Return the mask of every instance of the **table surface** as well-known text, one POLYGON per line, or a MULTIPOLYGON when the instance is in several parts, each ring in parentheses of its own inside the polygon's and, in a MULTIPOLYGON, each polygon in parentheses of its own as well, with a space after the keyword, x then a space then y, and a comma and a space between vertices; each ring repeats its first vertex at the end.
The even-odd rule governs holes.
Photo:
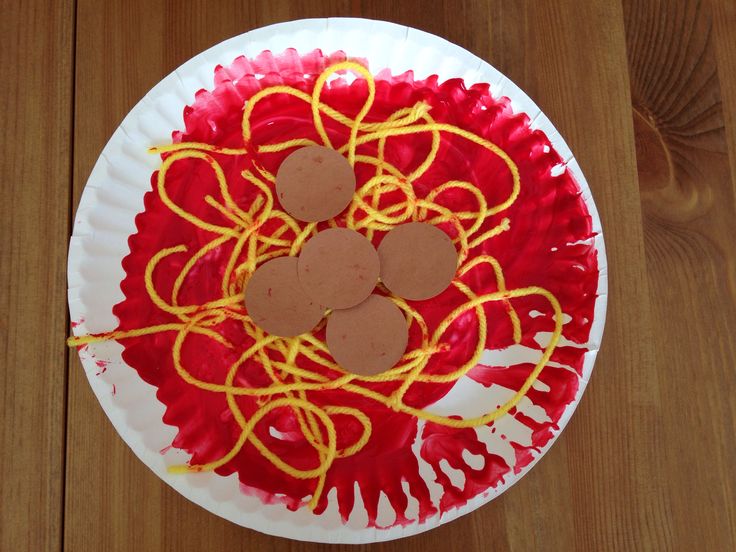
POLYGON ((552 450, 517 486, 489 505, 433 531, 398 542, 375 545, 376 550, 605 550, 736 549, 736 339, 736 81, 736 3, 731 0, 660 2, 630 0, 505 2, 501 1, 290 0, 206 2, 57 0, 10 2, 0 19, 1 98, 2 184, 7 199, 0 206, 0 306, 1 395, 0 444, 0 550, 314 550, 331 547, 288 541, 237 527, 190 503, 155 477, 120 440, 94 398, 74 351, 67 351, 66 254, 74 210, 87 177, 104 144, 127 112, 155 83, 191 56, 226 38, 275 22, 306 17, 359 16, 388 20, 422 29, 449 39, 492 63, 525 90, 552 120, 572 148, 590 184, 602 218, 609 258, 610 299, 605 338, 592 381, 571 423, 552 450))

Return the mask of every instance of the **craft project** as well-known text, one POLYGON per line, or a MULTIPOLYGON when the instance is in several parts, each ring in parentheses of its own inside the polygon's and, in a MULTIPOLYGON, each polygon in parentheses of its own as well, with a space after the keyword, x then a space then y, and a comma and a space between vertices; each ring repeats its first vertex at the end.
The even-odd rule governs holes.
POLYGON ((355 41, 420 49, 403 27, 330 20, 354 49, 336 47, 319 29, 297 34, 298 21, 255 36, 244 56, 242 42, 233 41, 180 70, 175 85, 186 90, 193 75, 214 71, 214 79, 187 104, 181 126, 166 126, 167 117, 143 117, 146 108, 175 110, 175 101, 161 94, 135 110, 140 125, 165 127, 153 134, 128 131, 113 139, 130 141, 102 157, 82 200, 70 252, 70 302, 76 345, 88 369, 97 362, 110 363, 102 378, 89 373, 93 388, 123 436, 151 468, 183 494, 229 520, 267 532, 306 540, 357 542, 395 538, 428 529, 487 502, 524 474, 551 444, 569 418, 587 382, 601 334, 605 303, 604 253, 599 224, 584 180, 562 140, 532 102, 488 65, 438 38, 420 34, 422 58, 436 61, 438 69, 412 72, 355 41), (125 197, 131 179, 144 201, 125 210, 126 224, 117 241, 84 232, 105 217, 105 208, 88 199, 108 185, 112 198, 125 197), (150 160, 124 171, 110 168, 113 184, 101 184, 100 169, 129 150, 150 160), (100 273, 122 296, 77 275, 99 257, 114 268, 100 273))

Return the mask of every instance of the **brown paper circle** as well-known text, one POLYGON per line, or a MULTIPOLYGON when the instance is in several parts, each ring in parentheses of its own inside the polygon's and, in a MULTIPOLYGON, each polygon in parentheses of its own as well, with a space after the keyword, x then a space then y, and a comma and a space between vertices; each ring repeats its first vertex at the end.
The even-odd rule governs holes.
POLYGON ((346 159, 337 151, 321 146, 308 146, 297 150, 284 159, 277 172, 275 185, 278 199, 285 211, 298 220, 310 222, 324 221, 337 215, 345 209, 352 199, 356 188, 356 179, 353 169, 346 159))
POLYGON ((434 297, 446 289, 454 277, 457 269, 458 256, 450 238, 440 229, 430 224, 417 222, 413 222, 397 226, 385 235, 378 248, 381 268, 381 279, 385 286, 394 294, 405 299, 416 300, 424 300, 434 297))
POLYGON ((299 283, 296 257, 280 257, 267 262, 256 270, 248 282, 245 292, 245 303, 248 314, 255 324, 270 334, 285 337, 291 337, 311 331, 319 322, 324 314, 325 308, 306 294, 299 283))
POLYGON ((375 248, 364 236, 352 230, 343 228, 332 228, 319 233, 305 244, 299 257, 298 272, 301 285, 314 301, 331 308, 338 309, 348 308, 356 305, 368 297, 376 286, 379 274, 379 259, 375 248))
POLYGON ((365 301, 349 309, 332 311, 327 322, 326 339, 329 350, 336 362, 346 371, 362 375, 374 375, 392 368, 400 359, 406 349, 408 340, 408 324, 400 309, 388 298, 377 295, 371 295, 365 301))

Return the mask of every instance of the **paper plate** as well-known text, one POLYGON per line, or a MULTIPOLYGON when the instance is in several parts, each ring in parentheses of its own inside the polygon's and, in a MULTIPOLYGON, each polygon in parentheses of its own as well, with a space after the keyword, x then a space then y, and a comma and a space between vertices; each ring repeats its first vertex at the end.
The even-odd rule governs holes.
MULTIPOLYGON (((607 283, 605 250, 599 218, 585 178, 567 145, 544 114, 520 89, 489 64, 446 40, 414 29, 385 22, 356 19, 317 19, 288 22, 258 29, 223 42, 198 55, 162 80, 131 110, 103 150, 89 178, 78 209, 68 257, 69 303, 74 335, 112 331, 119 325, 112 308, 125 298, 119 286, 126 276, 121 263, 129 252, 128 238, 137 232, 135 217, 144 210, 144 194, 151 190, 151 174, 160 167, 160 157, 146 153, 150 146, 170 144, 172 131, 184 128, 184 107, 194 103, 197 91, 213 89, 213 73, 218 66, 230 66, 237 57, 255 58, 265 50, 277 54, 292 49, 302 55, 318 49, 327 54, 340 51, 367 64, 374 76, 387 69, 394 76, 411 70, 416 81, 436 74, 439 82, 461 78, 469 88, 473 83, 487 83, 494 98, 508 97, 511 111, 528 116, 522 122, 541 136, 545 135, 560 161, 548 170, 551 176, 566 175, 576 182, 589 214, 590 236, 583 244, 597 254, 598 279, 587 343, 568 341, 563 330, 560 346, 580 354, 580 365, 573 368, 560 359, 545 370, 572 370, 576 377, 574 399, 560 409, 559 418, 549 425, 549 438, 542 447, 534 448, 524 419, 540 419, 539 407, 525 397, 514 414, 507 414, 492 425, 473 430, 489 453, 509 468, 496 483, 455 504, 447 485, 463 490, 466 478, 456 458, 428 464, 420 452, 420 438, 406 444, 416 457, 420 475, 438 512, 419 520, 417 501, 402 481, 407 503, 401 523, 397 523, 397 513, 384 493, 379 493, 377 516, 370 521, 358 483, 355 487, 355 502, 346 521, 339 515, 337 493, 326 489, 327 507, 319 516, 304 506, 292 511, 281 502, 242 490, 236 472, 226 477, 212 473, 171 474, 166 467, 189 462, 190 454, 171 446, 178 429, 163 422, 165 407, 157 398, 156 388, 144 382, 122 359, 123 346, 114 340, 81 347, 80 356, 93 391, 121 437, 147 466, 182 495, 210 511, 237 524, 275 535, 306 541, 360 543, 394 539, 423 532, 473 510, 493 499, 521 478, 549 448, 569 420, 587 384, 601 340, 605 318, 607 283), (527 456, 520 462, 517 455, 522 448, 527 456)), ((485 403, 505 400, 510 391, 501 385, 484 386, 464 376, 446 396, 427 408, 438 414, 471 415, 485 403)), ((520 346, 485 352, 483 359, 487 365, 506 366, 532 362, 536 349, 520 346)), ((483 471, 476 454, 461 454, 473 474, 483 471)), ((549 340, 549 331, 533 336, 538 341, 549 340)), ((583 242, 560 245, 574 248, 583 242)), ((534 389, 544 392, 544 383, 534 389)))

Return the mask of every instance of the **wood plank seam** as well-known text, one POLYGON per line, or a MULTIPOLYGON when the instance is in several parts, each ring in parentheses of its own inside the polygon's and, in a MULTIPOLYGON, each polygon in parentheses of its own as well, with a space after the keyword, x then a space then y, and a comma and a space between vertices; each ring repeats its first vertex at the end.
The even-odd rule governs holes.
MULTIPOLYGON (((77 11, 78 5, 77 0, 73 0, 72 10, 71 51, 71 93, 70 126, 70 146, 68 184, 67 236, 67 246, 73 230, 74 193, 75 132, 76 86, 77 32, 77 11)), ((68 351, 65 357, 64 374, 63 429, 63 448, 61 478, 61 509, 60 516, 59 549, 63 552, 65 548, 66 494, 68 478, 67 469, 67 456, 69 452, 68 441, 69 405, 68 396, 69 388, 70 354, 76 354, 76 351, 68 351)), ((70 315, 67 308, 66 317, 66 339, 71 335, 71 324, 70 315)))

